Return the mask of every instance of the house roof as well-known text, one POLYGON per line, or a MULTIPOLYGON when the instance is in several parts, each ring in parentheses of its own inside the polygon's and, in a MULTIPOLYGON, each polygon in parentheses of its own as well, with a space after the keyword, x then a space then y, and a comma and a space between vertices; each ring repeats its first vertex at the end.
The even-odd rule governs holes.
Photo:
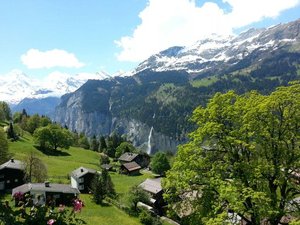
POLYGON ((25 164, 21 161, 13 159, 10 159, 10 160, 1 165, 0 166, 0 170, 6 168, 21 170, 24 170, 25 168, 25 164))
POLYGON ((133 161, 138 155, 139 154, 129 152, 125 152, 127 153, 122 154, 119 158, 120 161, 124 161, 129 162, 133 161))
POLYGON ((129 172, 141 169, 141 166, 135 162, 133 161, 134 162, 124 163, 122 166, 126 168, 129 172))
POLYGON ((52 192, 65 193, 75 194, 79 194, 80 193, 78 189, 76 188, 71 187, 70 185, 62 184, 49 183, 49 187, 48 185, 47 187, 45 183, 28 183, 17 187, 12 190, 12 195, 13 195, 18 192, 25 193, 32 191, 52 192))
POLYGON ((160 193, 158 192, 162 191, 161 180, 161 178, 149 179, 149 178, 147 179, 139 185, 141 188, 148 192, 155 194, 160 193))
POLYGON ((87 174, 88 173, 96 174, 97 171, 93 169, 83 167, 79 167, 79 168, 71 172, 71 176, 75 178, 79 178, 87 174))
POLYGON ((109 164, 103 164, 102 163, 101 168, 108 170, 112 168, 113 166, 109 164))

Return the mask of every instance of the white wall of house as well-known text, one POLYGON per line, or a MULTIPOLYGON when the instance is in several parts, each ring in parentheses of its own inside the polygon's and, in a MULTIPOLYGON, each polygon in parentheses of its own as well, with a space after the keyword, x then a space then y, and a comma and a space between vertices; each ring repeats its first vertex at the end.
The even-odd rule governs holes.
POLYGON ((73 188, 77 188, 78 190, 78 183, 76 179, 72 177, 71 178, 71 185, 73 188))

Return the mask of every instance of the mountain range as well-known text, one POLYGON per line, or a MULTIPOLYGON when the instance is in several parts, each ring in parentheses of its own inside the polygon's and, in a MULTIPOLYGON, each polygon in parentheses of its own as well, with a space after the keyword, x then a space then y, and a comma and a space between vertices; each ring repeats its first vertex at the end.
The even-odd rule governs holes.
MULTIPOLYGON (((150 57, 139 65, 128 77, 119 77, 105 76, 97 79, 79 82, 69 80, 60 85, 53 85, 59 90, 64 90, 67 94, 61 97, 56 108, 55 113, 50 113, 56 121, 67 126, 74 131, 82 132, 89 136, 98 135, 107 135, 113 132, 117 132, 121 134, 126 134, 128 139, 132 141, 134 145, 142 148, 150 153, 160 150, 166 150, 175 151, 178 144, 187 140, 187 133, 191 131, 194 125, 188 121, 192 112, 198 105, 205 105, 210 97, 217 92, 225 92, 232 89, 239 93, 244 93, 251 90, 256 90, 262 93, 269 93, 281 85, 286 85, 289 81, 299 79, 300 73, 300 20, 263 29, 251 29, 237 36, 224 37, 213 35, 205 40, 201 40, 191 46, 174 46, 150 57)), ((46 89, 39 88, 30 96, 51 96, 46 89)), ((51 87, 52 93, 63 93, 63 91, 54 91, 51 87)), ((23 89, 22 82, 19 87, 23 89)))

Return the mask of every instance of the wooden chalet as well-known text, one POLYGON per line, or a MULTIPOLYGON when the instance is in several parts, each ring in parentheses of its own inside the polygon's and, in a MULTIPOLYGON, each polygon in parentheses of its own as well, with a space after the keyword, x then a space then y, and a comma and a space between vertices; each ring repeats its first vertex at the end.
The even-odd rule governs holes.
POLYGON ((118 159, 121 164, 132 162, 136 162, 138 164, 142 167, 147 167, 150 161, 150 157, 148 155, 144 155, 130 152, 125 152, 127 153, 122 154, 118 159))
POLYGON ((151 197, 150 200, 151 206, 161 215, 163 212, 162 208, 166 205, 165 201, 163 199, 163 190, 161 184, 161 178, 158 178, 150 179, 149 178, 147 179, 138 186, 140 187, 148 193, 149 193, 151 197))
POLYGON ((25 171, 25 164, 18 160, 12 159, 1 165, 0 166, 0 191, 4 191, 11 190, 16 187, 25 183, 24 181, 25 171))
POLYGON ((86 193, 90 192, 91 188, 91 185, 97 171, 93 169, 83 167, 79 167, 79 168, 71 172, 71 185, 73 188, 77 188, 81 193, 86 193))
POLYGON ((125 163, 121 165, 120 169, 120 173, 130 175, 136 175, 140 174, 140 172, 141 166, 135 162, 133 161, 134 162, 125 163))
POLYGON ((44 183, 30 183, 24 184, 13 189, 12 192, 12 196, 13 196, 17 193, 26 194, 30 194, 31 197, 32 195, 33 202, 39 202, 40 205, 46 204, 50 202, 54 202, 56 206, 61 205, 59 204, 70 205, 72 204, 72 200, 76 198, 79 194, 80 193, 78 189, 65 184, 58 184, 46 182, 44 183))

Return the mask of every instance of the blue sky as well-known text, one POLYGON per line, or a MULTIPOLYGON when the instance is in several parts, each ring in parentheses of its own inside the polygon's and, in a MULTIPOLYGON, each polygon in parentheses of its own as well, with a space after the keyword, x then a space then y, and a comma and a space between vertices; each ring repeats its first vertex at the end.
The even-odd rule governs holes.
POLYGON ((120 70, 129 71, 152 54, 174 45, 190 45, 199 39, 207 37, 211 33, 218 33, 222 35, 232 35, 251 27, 263 27, 294 20, 300 18, 300 0, 214 0, 207 1, 189 0, 57 0, 2 0, 0 6, 0 74, 4 75, 15 69, 21 70, 32 77, 41 78, 55 71, 72 74, 84 72, 91 73, 99 71, 105 71, 109 73, 114 73, 120 70))

